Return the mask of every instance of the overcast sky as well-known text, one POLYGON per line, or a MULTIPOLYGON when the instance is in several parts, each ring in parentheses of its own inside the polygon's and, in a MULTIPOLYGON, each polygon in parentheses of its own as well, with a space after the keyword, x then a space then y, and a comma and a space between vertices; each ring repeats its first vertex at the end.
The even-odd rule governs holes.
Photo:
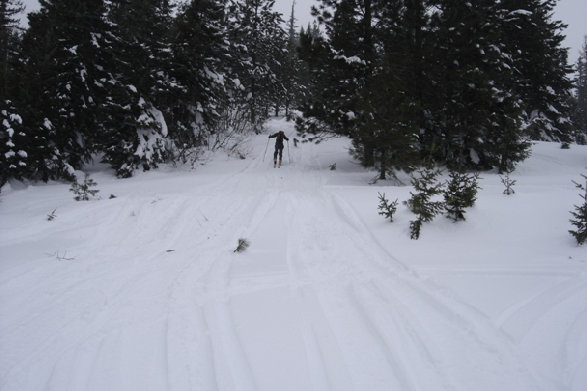
MULTIPOLYGON (((569 58, 571 63, 575 63, 584 41, 584 38, 587 34, 587 4, 587 0, 559 0, 558 5, 555 11, 555 17, 568 25, 565 34, 567 38, 564 43, 565 46, 570 48, 569 53, 569 58)), ((312 19, 310 13, 310 7, 318 2, 315 0, 296 0, 295 15, 298 21, 298 26, 307 25, 312 19)), ((284 14, 284 19, 288 19, 290 15, 293 0, 275 0, 275 6, 276 10, 284 14)), ((23 0, 27 8, 27 12, 37 10, 39 7, 38 0, 23 0)))

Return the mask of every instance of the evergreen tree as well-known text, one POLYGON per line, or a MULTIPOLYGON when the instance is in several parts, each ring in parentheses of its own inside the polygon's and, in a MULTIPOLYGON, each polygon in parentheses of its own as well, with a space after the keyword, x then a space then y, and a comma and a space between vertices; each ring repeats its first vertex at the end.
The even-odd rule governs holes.
POLYGON ((568 230, 575 238, 578 244, 581 245, 587 240, 587 175, 582 175, 583 179, 585 180, 585 184, 579 183, 573 181, 576 186, 581 192, 580 196, 583 200, 583 205, 575 205, 575 210, 571 212, 573 219, 571 219, 571 223, 577 228, 574 230, 568 230))
POLYGON ((413 165, 418 163, 418 125, 415 118, 417 110, 410 96, 406 92, 401 80, 397 80, 394 76, 383 70, 381 74, 372 77, 368 84, 361 90, 359 102, 357 108, 361 116, 358 121, 359 125, 353 139, 353 152, 356 158, 365 166, 377 166, 380 180, 386 179, 389 172, 393 177, 395 170, 402 170, 411 171, 413 165))
POLYGON ((9 85, 14 82, 13 77, 13 61, 17 57, 19 41, 20 41, 19 32, 20 32, 18 15, 25 9, 21 0, 0 0, 0 103, 11 98, 9 91, 9 85))
POLYGON ((17 108, 14 104, 15 91, 14 86, 16 81, 14 65, 18 58, 20 42, 20 32, 18 15, 25 10, 21 0, 0 0, 0 188, 11 177, 21 177, 26 173, 27 157, 23 138, 22 119, 17 108))
POLYGON ((562 32, 565 26, 562 22, 553 20, 554 9, 558 0, 517 0, 500 3, 502 19, 501 28, 507 53, 511 56, 514 66, 511 71, 515 73, 515 82, 512 86, 523 102, 524 121, 527 125, 526 131, 532 139, 570 142, 572 137, 572 128, 570 120, 572 83, 569 77, 572 70, 568 63, 567 49, 562 47, 564 36, 562 32))
POLYGON ((140 167, 146 170, 167 159, 168 131, 165 119, 166 103, 170 100, 176 85, 169 75, 169 52, 169 32, 171 25, 171 8, 167 0, 122 0, 108 3, 108 15, 111 22, 110 45, 111 49, 107 51, 111 78, 109 86, 111 92, 108 98, 108 117, 105 125, 106 129, 101 147, 104 152, 103 160, 111 165, 120 177, 130 177, 134 170, 140 167))
POLYGON ((20 109, 26 136, 24 142, 29 159, 30 175, 44 179, 72 176, 74 168, 79 168, 95 151, 95 142, 102 134, 103 100, 108 91, 103 82, 110 77, 105 71, 105 61, 102 55, 106 35, 105 8, 102 0, 78 1, 40 0, 41 10, 29 15, 29 27, 23 38, 22 59, 19 67, 18 92, 17 102, 20 109))
POLYGON ((231 44, 231 58, 230 63, 231 73, 238 81, 237 88, 232 90, 233 98, 247 104, 247 112, 251 123, 258 132, 264 119, 268 116, 268 112, 277 96, 283 96, 283 82, 278 79, 276 71, 282 65, 276 60, 282 57, 274 55, 284 49, 287 44, 285 32, 282 27, 281 15, 273 10, 274 0, 232 0, 228 12, 229 39, 231 44))
POLYGON ((435 83, 433 79, 434 71, 438 65, 434 58, 432 49, 435 36, 432 32, 430 13, 428 12, 430 6, 421 0, 387 1, 382 11, 381 25, 379 31, 383 45, 385 55, 389 62, 389 68, 404 84, 403 93, 410 102, 411 120, 417 128, 421 156, 427 157, 426 144, 426 137, 434 127, 431 109, 437 102, 435 83))
POLYGON ((0 188, 4 185, 9 178, 20 178, 26 175, 26 171, 28 154, 24 148, 25 134, 22 128, 22 119, 10 100, 4 100, 0 112, 0 188))
POLYGON ((205 143, 207 134, 215 131, 220 109, 226 99, 226 74, 225 65, 228 55, 225 26, 223 26, 224 12, 223 4, 215 0, 193 0, 180 9, 175 21, 171 46, 174 61, 171 71, 172 79, 176 81, 179 87, 166 112, 171 137, 182 151, 205 143))
POLYGON ((143 94, 143 98, 152 102, 154 106, 163 105, 172 87, 169 72, 169 67, 174 60, 170 56, 170 36, 172 21, 172 7, 169 0, 119 0, 111 2, 110 11, 110 17, 117 29, 117 34, 125 45, 121 48, 123 57, 128 64, 128 77, 133 86, 143 94))
POLYGON ((94 189, 91 188, 97 186, 97 184, 94 180, 89 177, 89 174, 85 173, 83 182, 78 182, 77 178, 73 181, 70 187, 70 191, 75 194, 74 199, 77 201, 86 201, 90 200, 90 198, 95 196, 100 190, 94 189))
POLYGON ((298 48, 300 45, 300 36, 296 30, 295 7, 295 0, 292 2, 292 9, 288 23, 287 40, 287 45, 286 50, 282 52, 283 56, 280 62, 282 65, 278 71, 279 78, 283 81, 283 97, 278 101, 283 102, 283 106, 285 110, 285 115, 289 118, 291 108, 295 109, 301 103, 306 92, 302 80, 302 64, 298 54, 298 48))
POLYGON ((422 52, 423 8, 419 2, 411 1, 404 2, 395 1, 375 2, 371 4, 372 19, 377 20, 369 35, 374 44, 370 55, 371 75, 366 81, 365 85, 359 92, 358 112, 360 116, 357 131, 353 136, 356 157, 366 166, 378 166, 380 179, 385 179, 388 172, 393 175, 393 170, 398 169, 410 170, 412 166, 418 162, 419 147, 418 143, 424 119, 422 110, 423 90, 423 71, 419 56, 422 52))
POLYGON ((317 24, 315 23, 311 26, 310 23, 304 31, 303 27, 300 31, 300 45, 298 49, 298 54, 301 61, 301 69, 300 76, 305 89, 304 98, 300 105, 300 109, 304 112, 304 118, 296 118, 296 128, 299 134, 305 138, 309 136, 332 131, 327 122, 327 118, 328 106, 326 97, 332 82, 335 80, 328 70, 330 55, 330 48, 325 38, 323 37, 317 24))
POLYGON ((410 222, 411 239, 418 240, 421 232, 421 227, 423 223, 430 222, 441 212, 444 207, 444 202, 435 198, 443 193, 443 184, 438 180, 438 176, 442 173, 439 169, 435 169, 431 167, 424 167, 419 170, 416 175, 412 175, 411 183, 414 188, 415 193, 410 192, 411 197, 405 203, 416 216, 416 220, 410 222))
MULTIPOLYGON (((165 79, 166 73, 160 72, 157 65, 147 69, 146 59, 163 58, 163 54, 156 56, 154 50, 141 57, 150 47, 142 42, 142 38, 131 34, 119 24, 111 23, 111 17, 119 21, 120 13, 128 3, 97 0, 86 1, 42 0, 40 11, 29 16, 29 28, 23 38, 23 53, 19 71, 18 103, 21 110, 27 137, 30 175, 45 179, 63 177, 69 177, 97 152, 103 152, 103 159, 115 168, 119 176, 129 176, 136 167, 148 169, 164 159, 165 125, 162 113, 153 104, 147 93, 160 98, 165 90, 159 80, 165 79), (143 59, 140 68, 136 58, 143 59), (138 89, 137 84, 145 89, 146 93, 138 89)), ((140 4, 133 11, 141 12, 140 4)))
POLYGON ((497 165, 504 168, 524 159, 528 147, 521 128, 520 99, 510 90, 513 80, 511 59, 500 37, 501 14, 497 3, 490 0, 472 3, 468 2, 461 3, 441 0, 436 2, 440 12, 432 17, 431 23, 436 41, 433 46, 435 69, 432 68, 436 101, 431 103, 433 124, 424 147, 436 158, 454 166, 465 166, 485 168, 497 165))
POLYGON ((573 118, 575 126, 577 129, 576 141, 582 144, 587 144, 587 37, 586 37, 579 57, 577 61, 577 76, 576 85, 575 108, 573 118))
POLYGON ((380 202, 378 206, 379 212, 378 214, 384 216, 393 222, 393 216, 396 212, 398 203, 398 199, 390 203, 388 199, 386 198, 384 193, 378 193, 378 197, 380 202))
POLYGON ((529 155, 529 137, 569 141, 569 84, 566 51, 560 47, 562 23, 550 20, 555 1, 535 0, 457 2, 446 0, 419 1, 415 0, 321 0, 313 13, 325 28, 326 39, 322 40, 301 36, 301 53, 313 79, 308 102, 303 109, 306 119, 298 125, 302 131, 320 131, 328 129, 351 136, 360 160, 367 166, 381 166, 379 149, 396 137, 381 134, 398 132, 396 124, 401 124, 409 135, 417 135, 418 144, 408 143, 412 152, 419 151, 421 160, 431 158, 454 167, 466 166, 481 169, 496 167, 502 172, 512 169, 529 155), (383 109, 382 99, 393 103, 394 109, 383 109), (549 57, 543 63, 541 56, 549 57))
MULTIPOLYGON (((372 76, 375 57, 373 18, 375 0, 343 0, 336 2, 329 0, 321 0, 320 9, 314 9, 314 13, 324 26, 328 38, 326 49, 327 56, 323 61, 324 68, 315 76, 324 78, 324 87, 317 95, 310 98, 311 111, 307 114, 313 115, 328 125, 332 132, 352 136, 358 131, 358 105, 360 98, 358 92, 364 88, 372 76)), ((365 155, 362 159, 368 167, 374 164, 373 151, 368 146, 362 149, 365 155)))
POLYGON ((473 207, 476 201, 477 193, 479 188, 478 183, 478 174, 472 175, 465 173, 467 172, 456 170, 451 170, 449 173, 449 179, 447 182, 444 192, 444 204, 448 218, 456 222, 456 221, 465 220, 466 207, 467 208, 473 207))

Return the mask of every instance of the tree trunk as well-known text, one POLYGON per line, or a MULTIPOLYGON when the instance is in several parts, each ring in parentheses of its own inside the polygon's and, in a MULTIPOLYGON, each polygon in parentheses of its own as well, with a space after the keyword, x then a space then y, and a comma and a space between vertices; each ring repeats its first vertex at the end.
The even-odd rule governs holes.
POLYGON ((382 149, 384 150, 379 151, 381 152, 380 163, 380 167, 379 180, 385 180, 386 178, 386 163, 387 155, 386 150, 382 149))

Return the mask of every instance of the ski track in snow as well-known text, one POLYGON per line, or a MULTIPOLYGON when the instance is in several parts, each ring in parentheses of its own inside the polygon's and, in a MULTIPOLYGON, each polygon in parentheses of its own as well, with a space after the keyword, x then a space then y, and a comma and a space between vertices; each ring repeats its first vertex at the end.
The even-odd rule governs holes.
MULTIPOLYGON (((326 184, 313 144, 283 152, 285 165, 277 170, 259 159, 265 143, 259 137, 255 157, 238 170, 203 184, 188 186, 184 194, 138 195, 79 205, 64 212, 55 225, 19 226, 0 240, 0 245, 12 249, 36 241, 59 240, 75 260, 58 262, 54 256, 31 257, 2 269, 0 294, 11 313, 0 321, 0 345, 5 353, 0 359, 0 388, 7 391, 56 390, 271 390, 532 391, 558 388, 557 379, 543 379, 522 360, 518 347, 536 340, 565 308, 561 305, 587 295, 586 276, 561 273, 565 280, 533 297, 506 308, 496 321, 411 269, 372 234, 368 224, 354 207, 326 184), (238 238, 247 238, 252 244, 244 253, 234 253, 238 238), (542 313, 545 306, 553 312, 542 313)), ((559 356, 566 389, 575 391, 586 380, 579 374, 587 364, 587 355, 579 348, 560 351, 560 346, 545 346, 559 356)), ((571 326, 561 331, 568 342, 586 337, 587 304, 571 326)), ((454 270, 458 273, 485 273, 481 268, 454 270)), ((514 270, 492 269, 493 273, 518 273, 514 270)))

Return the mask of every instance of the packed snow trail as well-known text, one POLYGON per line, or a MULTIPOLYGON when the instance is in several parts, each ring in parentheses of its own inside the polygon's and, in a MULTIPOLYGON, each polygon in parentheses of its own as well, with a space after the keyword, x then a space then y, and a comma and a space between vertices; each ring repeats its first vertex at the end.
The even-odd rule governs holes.
MULTIPOLYGON (((485 315, 415 273, 372 234, 360 213, 333 189, 325 185, 325 169, 318 158, 319 146, 307 144, 284 151, 284 166, 274 169, 272 159, 261 162, 267 136, 254 138, 249 160, 226 162, 228 169, 209 176, 196 171, 177 178, 178 184, 162 176, 156 188, 144 187, 139 180, 115 187, 122 193, 114 199, 80 203, 64 202, 55 194, 59 217, 52 223, 26 221, 0 238, 0 248, 16 260, 2 269, 0 293, 4 307, 0 327, 0 389, 8 391, 67 390, 279 390, 518 391, 542 389, 527 369, 510 338, 485 315), (40 241, 57 253, 35 255, 26 247, 40 241), (243 253, 234 253, 239 238, 246 238, 252 245, 243 253)), ((34 208, 34 193, 30 198, 30 208, 34 208)))

